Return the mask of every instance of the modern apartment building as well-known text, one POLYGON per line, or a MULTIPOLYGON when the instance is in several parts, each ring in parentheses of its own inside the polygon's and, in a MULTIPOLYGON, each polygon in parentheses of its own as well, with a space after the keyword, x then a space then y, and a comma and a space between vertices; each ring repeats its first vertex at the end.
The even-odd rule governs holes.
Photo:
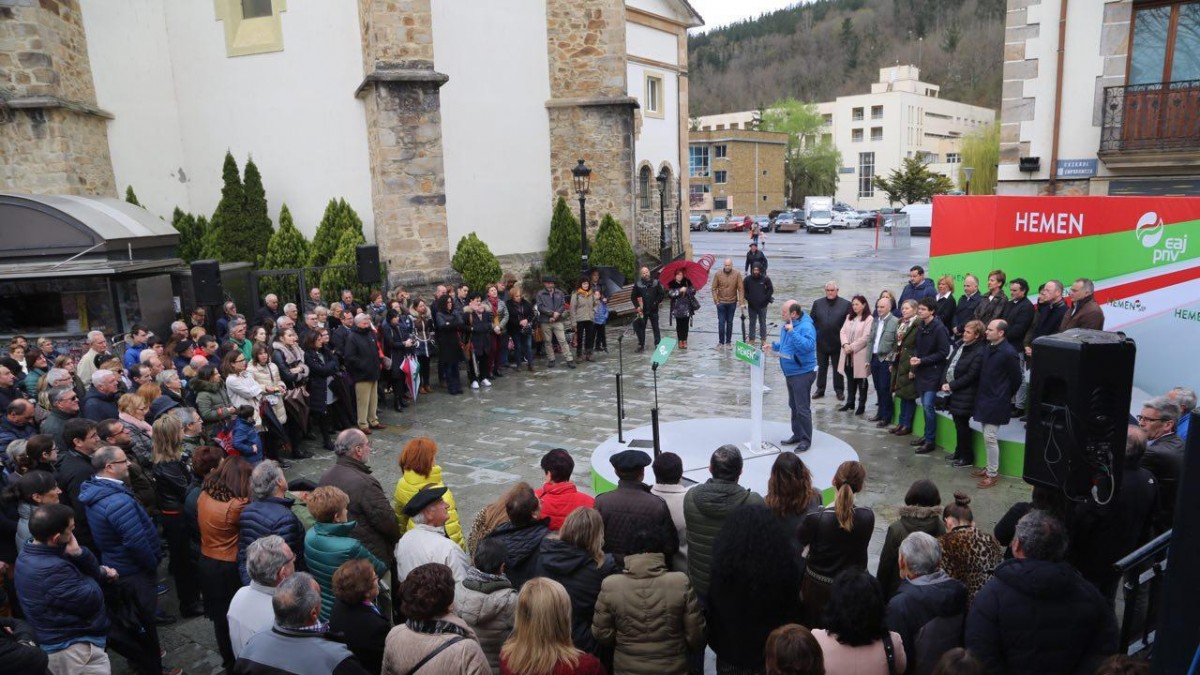
POLYGON ((1110 195, 1197 195, 1200 186, 1200 2, 1112 0, 1067 3, 1061 0, 1008 0, 998 192, 1003 194, 1110 195))
POLYGON ((784 208, 784 160, 787 143, 787 134, 721 126, 709 131, 692 131, 689 135, 689 211, 693 214, 710 215, 757 215, 784 208))
MULTIPOLYGON (((918 67, 911 65, 880 68, 879 80, 872 84, 870 93, 838 97, 834 101, 815 104, 817 112, 825 118, 825 126, 819 138, 815 136, 804 139, 805 143, 832 142, 842 155, 836 199, 863 209, 888 206, 886 195, 874 187, 873 178, 899 168, 906 157, 921 157, 934 170, 961 182, 961 138, 996 120, 995 110, 940 98, 940 86, 920 80, 918 67)), ((701 117, 693 126, 705 131, 719 127, 736 129, 755 128, 759 114, 755 110, 701 117)))

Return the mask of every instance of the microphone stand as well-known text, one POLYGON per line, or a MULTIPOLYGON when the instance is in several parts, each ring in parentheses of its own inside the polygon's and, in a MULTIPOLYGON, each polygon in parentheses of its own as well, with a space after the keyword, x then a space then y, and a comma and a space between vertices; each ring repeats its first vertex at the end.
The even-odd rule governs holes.
POLYGON ((657 375, 658 363, 652 363, 652 368, 654 387, 654 406, 651 411, 653 450, 654 457, 656 458, 661 454, 660 443, 659 418, 659 408, 657 390, 657 375))

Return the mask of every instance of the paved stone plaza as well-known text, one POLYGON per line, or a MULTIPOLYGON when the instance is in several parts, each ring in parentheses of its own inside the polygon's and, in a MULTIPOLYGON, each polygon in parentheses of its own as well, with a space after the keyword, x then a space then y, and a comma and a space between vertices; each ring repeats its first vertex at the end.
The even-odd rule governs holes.
MULTIPOLYGON (((547 371, 539 362, 537 373, 520 372, 494 381, 494 386, 453 398, 436 391, 402 413, 380 411, 388 429, 372 435, 372 469, 390 495, 400 474, 395 460, 407 439, 425 434, 440 443, 439 460, 466 529, 479 509, 521 479, 539 487, 542 482, 539 459, 549 448, 564 447, 576 458, 576 483, 590 492, 590 450, 616 433, 614 374, 618 367, 617 340, 624 327, 608 327, 609 352, 573 371, 560 366, 547 371)), ((1004 478, 998 488, 980 492, 966 469, 952 469, 938 454, 915 456, 906 436, 898 439, 881 431, 862 417, 834 410, 839 404, 830 384, 827 397, 814 403, 814 426, 851 444, 867 467, 868 479, 858 502, 874 508, 877 518, 870 549, 873 572, 886 530, 913 479, 931 477, 938 485, 945 503, 957 488, 969 492, 980 526, 989 530, 1012 502, 1028 498, 1030 488, 1015 478, 1004 478)), ((875 253, 873 231, 837 231, 833 235, 771 234, 765 246, 776 291, 769 332, 777 336, 778 306, 787 298, 798 298, 807 309, 829 279, 836 279, 845 298, 861 292, 872 301, 885 286, 898 294, 910 266, 927 262, 929 239, 915 237, 909 250, 875 253)), ((731 350, 716 350, 716 318, 707 286, 701 293, 702 309, 696 314, 688 351, 676 351, 659 373, 659 397, 662 421, 700 417, 749 415, 749 366, 735 359, 731 350)), ((195 674, 221 672, 210 621, 198 617, 159 630, 169 654, 165 662, 195 674)), ((631 331, 625 341, 626 429, 649 424, 653 397, 648 353, 635 354, 636 339, 631 331)), ((736 269, 741 270, 748 238, 742 233, 693 233, 695 254, 714 253, 718 258, 733 257, 736 269)), ((778 366, 767 362, 764 418, 786 422, 788 417, 786 393, 778 366)), ((315 459, 295 463, 288 476, 316 478, 333 462, 331 454, 318 449, 315 459)), ((164 607, 176 612, 174 590, 161 598, 164 607)))

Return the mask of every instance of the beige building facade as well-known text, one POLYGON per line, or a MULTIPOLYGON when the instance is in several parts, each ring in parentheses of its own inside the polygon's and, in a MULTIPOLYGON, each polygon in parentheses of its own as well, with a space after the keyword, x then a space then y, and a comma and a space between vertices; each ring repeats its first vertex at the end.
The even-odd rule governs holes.
POLYGON ((1063 0, 1008 0, 998 193, 1025 195, 1150 195, 1193 196, 1200 191, 1200 36, 1200 3, 1179 1, 1096 0, 1089 2, 1067 2, 1063 0))
MULTIPOLYGON (((900 168, 905 158, 918 157, 924 160, 931 170, 948 176, 957 183, 961 182, 961 147, 963 138, 995 121, 996 115, 994 110, 940 98, 940 85, 921 81, 918 67, 907 65, 880 68, 878 81, 872 84, 870 93, 842 96, 834 100, 814 104, 825 123, 819 135, 803 139, 805 143, 830 142, 842 153, 835 199, 861 209, 873 209, 888 206, 886 195, 874 187, 873 178, 900 168)), ((758 111, 744 111, 697 118, 700 131, 722 127, 735 129, 756 128, 758 111)))
POLYGON ((737 128, 689 132, 689 207, 692 214, 711 215, 765 215, 784 208, 784 161, 788 140, 786 134, 737 128))

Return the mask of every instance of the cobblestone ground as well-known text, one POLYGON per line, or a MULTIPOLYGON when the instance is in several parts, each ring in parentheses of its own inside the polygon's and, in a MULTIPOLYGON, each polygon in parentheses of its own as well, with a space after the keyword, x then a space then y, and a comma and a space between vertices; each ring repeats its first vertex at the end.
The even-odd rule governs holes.
MULTIPOLYGON (((395 460, 407 439, 426 434, 436 440, 446 483, 453 489, 465 528, 480 509, 518 480, 541 485, 540 456, 553 447, 566 447, 576 459, 576 483, 590 492, 589 456, 593 447, 616 433, 614 375, 618 368, 617 339, 622 327, 608 327, 609 352, 575 370, 546 368, 541 360, 535 373, 519 372, 494 381, 494 386, 453 398, 436 391, 402 413, 381 410, 380 417, 390 428, 372 435, 374 473, 390 495, 400 474, 395 460)), ((954 470, 936 454, 915 456, 906 438, 895 439, 861 418, 834 410, 840 403, 831 395, 814 403, 814 425, 854 446, 868 470, 867 486, 857 501, 876 510, 876 529, 870 545, 870 567, 873 572, 887 529, 913 480, 929 477, 937 483, 945 503, 957 488, 969 492, 979 524, 989 531, 1012 502, 1029 498, 1028 485, 1008 477, 995 490, 979 491, 965 469, 954 470)), ((883 287, 898 293, 911 265, 927 263, 929 239, 913 238, 910 249, 876 252, 873 231, 838 231, 832 235, 770 234, 765 248, 776 293, 770 317, 778 317, 776 308, 784 299, 797 298, 808 308, 829 279, 837 280, 845 298, 861 292, 873 301, 883 287)), ((659 374, 659 397, 662 421, 725 415, 749 415, 748 370, 731 352, 716 350, 716 318, 707 287, 701 292, 702 308, 696 315, 686 353, 677 350, 659 374)), ((196 675, 221 672, 210 621, 196 617, 159 630, 168 653, 165 662, 196 675)), ((631 331, 625 341, 626 429, 649 424, 653 397, 647 354, 635 354, 636 340, 631 331)), ((741 233, 695 233, 692 238, 697 255, 708 253, 731 258, 741 270, 748 239, 741 233)), ((785 386, 777 367, 767 367, 764 417, 784 421, 789 420, 785 386)), ((315 448, 316 458, 298 462, 287 473, 316 479, 333 461, 331 454, 315 448)), ((168 611, 177 614, 173 589, 159 600, 168 611)), ((777 318, 770 321, 769 333, 778 335, 777 318)), ((117 656, 114 672, 128 672, 117 656)))

